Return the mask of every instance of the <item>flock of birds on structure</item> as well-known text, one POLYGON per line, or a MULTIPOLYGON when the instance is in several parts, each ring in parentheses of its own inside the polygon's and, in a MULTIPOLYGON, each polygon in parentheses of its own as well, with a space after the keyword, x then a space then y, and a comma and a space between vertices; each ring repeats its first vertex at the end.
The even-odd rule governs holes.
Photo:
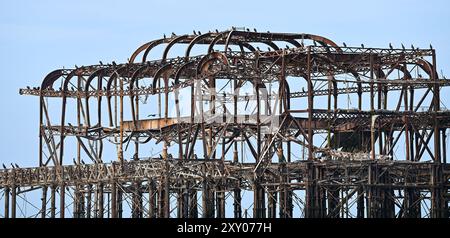
MULTIPOLYGON (((419 47, 415 47, 412 43, 411 45, 411 49, 414 51, 415 50, 420 50, 420 48, 419 47)), ((27 86, 27 89, 39 90, 41 88, 39 87, 35 87, 31 88, 30 86, 27 86)), ((193 34, 196 35, 200 35, 203 34, 199 31, 197 31, 193 30, 193 34)), ((390 44, 389 42, 389 47, 390 49, 394 49, 394 47, 391 42, 390 44)), ((404 50, 406 50, 406 48, 402 42, 401 44, 401 48, 404 50)), ((177 36, 173 31, 171 34, 171 37, 173 37, 177 36)), ((116 61, 112 61, 111 65, 116 65, 116 61)), ((348 47, 346 43, 344 41, 343 44, 344 47, 348 47)), ((100 65, 104 65, 102 61, 98 61, 100 65)), ((168 37, 164 34, 163 33, 163 38, 165 39, 168 37)), ((250 30, 249 28, 245 28, 246 31, 250 32, 250 30)), ((365 48, 364 44, 361 44, 361 48, 365 48)), ((262 50, 258 47, 255 48, 259 51, 261 51, 262 50)), ((237 29, 236 27, 232 27, 232 30, 236 30, 237 29)), ((316 47, 317 45, 317 44, 314 40, 313 43, 316 47)), ((430 43, 430 49, 433 50, 433 47, 430 43)), ((287 44, 284 48, 289 49, 289 47, 287 44)), ((253 30, 254 32, 258 32, 254 27, 253 30)), ((215 32, 218 33, 220 32, 216 29, 215 32)), ((71 90, 74 91, 76 90, 72 87, 71 90)), ((75 67, 75 68, 79 68, 76 64, 75 67)), ((59 91, 63 90, 61 89, 63 88, 59 88, 59 91)), ((447 77, 443 76, 444 79, 447 79, 445 78, 447 77)), ((270 31, 267 31, 267 33, 270 33, 270 31)), ((211 33, 211 31, 208 32, 211 33)))

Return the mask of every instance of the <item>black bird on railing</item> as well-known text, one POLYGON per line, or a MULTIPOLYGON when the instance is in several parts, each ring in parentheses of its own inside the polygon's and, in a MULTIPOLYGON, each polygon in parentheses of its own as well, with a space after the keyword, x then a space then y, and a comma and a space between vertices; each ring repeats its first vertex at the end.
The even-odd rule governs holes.
POLYGON ((175 37, 176 35, 173 31, 171 34, 172 37, 175 37))
POLYGON ((74 157, 73 160, 73 164, 76 165, 77 165, 77 163, 74 157))
POLYGON ((18 164, 15 163, 16 168, 20 168, 18 165, 18 164))
POLYGON ((15 168, 15 166, 11 163, 10 163, 12 168, 15 168))
POLYGON ((257 32, 256 28, 253 28, 254 32, 257 32))
POLYGON ((166 35, 164 34, 163 33, 163 38, 166 39, 166 35))
POLYGON ((198 35, 201 35, 202 34, 199 30, 198 33, 198 35))
POLYGON ((257 47, 255 48, 259 51, 261 51, 259 47, 257 47))
POLYGON ((391 50, 393 49, 393 45, 390 43, 389 42, 389 46, 391 50))
POLYGON ((218 33, 219 33, 218 29, 215 29, 215 32, 218 33))
POLYGON ((412 43, 411 45, 411 49, 414 50, 416 49, 414 47, 412 43))
POLYGON ((196 31, 194 30, 193 29, 193 34, 196 35, 197 35, 196 31))
POLYGON ((430 49, 433 50, 433 47, 430 43, 430 49))
POLYGON ((401 45, 403 50, 405 50, 405 45, 404 47, 403 42, 401 45))
POLYGON ((364 50, 365 47, 364 44, 361 44, 361 46, 364 50))
POLYGON ((84 166, 85 164, 84 160, 81 160, 81 162, 84 166))
POLYGON ((343 46, 346 47, 347 47, 346 43, 344 42, 343 41, 343 46))
POLYGON ((6 169, 8 168, 4 165, 6 164, 2 164, 3 168, 6 169))

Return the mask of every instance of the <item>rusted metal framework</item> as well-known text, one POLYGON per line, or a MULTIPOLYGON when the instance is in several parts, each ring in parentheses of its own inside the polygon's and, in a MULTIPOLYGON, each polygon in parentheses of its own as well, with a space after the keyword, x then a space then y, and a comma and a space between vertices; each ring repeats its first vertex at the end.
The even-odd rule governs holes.
POLYGON ((36 211, 20 216, 43 217, 124 217, 128 208, 131 217, 274 217, 287 218, 358 217, 363 218, 448 217, 450 168, 447 162, 447 129, 450 125, 450 112, 443 107, 440 98, 440 88, 450 85, 450 81, 441 79, 436 71, 435 49, 376 48, 340 46, 325 37, 308 34, 273 33, 234 28, 226 31, 165 36, 140 46, 130 57, 129 62, 121 64, 112 63, 55 70, 46 76, 39 87, 21 89, 19 94, 39 96, 40 101, 39 144, 39 166, 34 168, 13 168, 0 170, 0 186, 4 205, 2 217, 18 217, 19 199, 36 211), (40 200, 26 199, 28 193, 36 193, 40 200), (253 198, 247 207, 244 194, 253 198), (151 58, 155 52, 163 54, 151 58))

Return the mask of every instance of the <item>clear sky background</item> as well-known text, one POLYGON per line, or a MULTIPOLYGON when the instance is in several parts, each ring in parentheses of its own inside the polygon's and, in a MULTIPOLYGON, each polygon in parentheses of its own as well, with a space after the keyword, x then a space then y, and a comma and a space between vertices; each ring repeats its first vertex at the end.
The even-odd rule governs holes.
MULTIPOLYGON (((438 53, 438 71, 442 70, 450 76, 450 26, 449 1, 441 0, 432 1, 406 0, 395 1, 391 0, 364 1, 350 0, 328 1, 286 1, 282 0, 262 1, 246 1, 238 0, 216 1, 209 0, 197 1, 135 1, 131 0, 123 1, 108 0, 100 1, 85 0, 71 1, 43 1, 0 0, 0 94, 1 112, 0 121, 1 139, 0 148, 1 154, 0 163, 8 164, 14 162, 24 166, 36 166, 38 162, 38 97, 18 95, 19 88, 27 86, 38 86, 45 75, 54 69, 79 65, 97 64, 99 60, 106 62, 125 62, 134 50, 143 43, 173 32, 179 34, 190 33, 195 29, 203 32, 216 29, 223 30, 235 26, 242 26, 262 31, 281 32, 302 32, 322 35, 342 44, 358 46, 363 42, 366 46, 388 47, 389 42, 398 47, 403 43, 408 47, 412 44, 421 48, 428 48, 431 42, 438 53)), ((444 101, 449 99, 444 95, 444 101)))

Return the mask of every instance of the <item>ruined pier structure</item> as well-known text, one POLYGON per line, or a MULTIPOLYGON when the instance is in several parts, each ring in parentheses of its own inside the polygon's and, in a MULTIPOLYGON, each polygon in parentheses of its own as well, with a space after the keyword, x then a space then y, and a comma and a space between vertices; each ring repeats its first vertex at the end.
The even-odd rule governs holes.
POLYGON ((434 49, 379 48, 341 46, 324 37, 309 34, 275 33, 234 28, 230 30, 167 36, 144 44, 132 54, 127 63, 110 63, 55 70, 46 76, 39 87, 28 87, 20 90, 20 94, 39 96, 39 151, 37 168, 7 168, 0 171, 1 217, 130 217, 141 218, 182 217, 305 217, 309 218, 336 217, 402 218, 407 217, 448 217, 450 167, 447 163, 447 129, 450 125, 450 113, 440 101, 441 93, 450 81, 440 78, 436 68, 436 53, 434 49))

